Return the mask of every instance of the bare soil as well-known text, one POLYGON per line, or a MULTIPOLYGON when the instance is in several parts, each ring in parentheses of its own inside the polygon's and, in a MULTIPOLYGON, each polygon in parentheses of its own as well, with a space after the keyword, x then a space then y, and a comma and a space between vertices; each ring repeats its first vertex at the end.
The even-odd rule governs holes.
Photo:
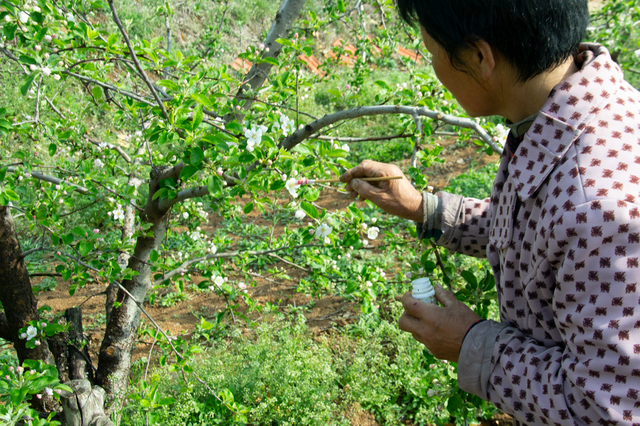
MULTIPOLYGON (((307 276, 308 272, 279 260, 276 266, 291 278, 281 279, 249 271, 254 283, 248 289, 248 295, 261 306, 271 303, 284 313, 293 307, 308 306, 304 313, 311 332, 317 335, 346 325, 355 321, 359 313, 359 306, 340 297, 334 296, 313 300, 308 296, 296 290, 301 278, 307 276)), ((39 305, 49 305, 54 313, 62 312, 68 308, 81 305, 85 330, 92 360, 97 361, 99 346, 104 334, 106 297, 104 291, 108 283, 97 279, 77 291, 73 296, 69 296, 69 283, 60 279, 54 291, 42 292, 38 298, 39 305)), ((225 309, 225 299, 212 293, 186 291, 190 298, 167 307, 145 303, 145 310, 169 335, 190 337, 201 317, 211 318, 225 309)), ((464 172, 498 160, 495 156, 489 157, 468 142, 458 145, 453 137, 442 142, 446 160, 445 164, 434 167, 429 172, 429 184, 438 189, 444 188, 450 179, 464 172)), ((353 201, 336 186, 336 190, 324 190, 316 204, 332 211, 344 209, 353 201)), ((360 407, 354 405, 346 415, 354 426, 378 425, 374 417, 360 407)), ((150 340, 141 339, 134 352, 134 359, 148 356, 150 340)), ((219 226, 220 218, 215 214, 210 214, 209 224, 202 227, 205 232, 214 230, 219 226)), ((260 225, 271 224, 254 211, 246 219, 260 225)), ((511 424, 510 417, 506 418, 497 418, 482 425, 500 426, 511 424)), ((232 270, 229 279, 240 278, 242 273, 230 262, 232 270)), ((196 285, 203 278, 194 274, 185 277, 196 285)), ((240 303, 240 312, 246 311, 247 307, 242 300, 235 300, 240 303)), ((143 316, 143 327, 152 327, 151 323, 143 316)), ((259 320, 260 314, 255 311, 249 316, 259 320)), ((43 278, 33 278, 33 284, 39 283, 43 278)), ((283 229, 276 227, 274 235, 278 235, 283 229)), ((370 249, 375 252, 375 244, 381 243, 378 239, 370 249)), ((364 207, 364 202, 356 201, 358 207, 364 207)), ((404 169, 409 165, 404 162, 400 165, 404 169)), ((238 199, 239 203, 244 204, 246 200, 238 199)), ((238 320, 239 327, 243 321, 238 320)))

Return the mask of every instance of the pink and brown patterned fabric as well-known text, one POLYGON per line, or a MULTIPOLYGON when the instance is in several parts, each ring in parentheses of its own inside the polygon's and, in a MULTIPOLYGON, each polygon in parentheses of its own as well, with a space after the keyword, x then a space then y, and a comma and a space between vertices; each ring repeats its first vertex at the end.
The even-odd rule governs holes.
POLYGON ((623 80, 622 72, 603 47, 590 46, 575 59, 581 69, 555 88, 509 162, 509 152, 504 153, 490 200, 477 200, 441 193, 443 208, 443 234, 438 243, 458 252, 478 256, 486 253, 494 271, 499 298, 501 323, 487 321, 474 328, 464 341, 458 368, 460 387, 490 401, 523 424, 550 425, 640 425, 640 93, 623 80))

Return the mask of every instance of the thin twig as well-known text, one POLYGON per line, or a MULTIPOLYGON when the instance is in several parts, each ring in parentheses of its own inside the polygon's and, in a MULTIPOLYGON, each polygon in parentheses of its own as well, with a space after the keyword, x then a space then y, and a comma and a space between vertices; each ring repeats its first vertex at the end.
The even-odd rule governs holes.
POLYGON ((128 36, 128 34, 124 28, 120 20, 114 5, 113 0, 107 0, 111 9, 114 21, 120 30, 127 45, 133 61, 140 76, 148 87, 156 101, 157 104, 160 108, 165 119, 169 121, 169 117, 163 103, 160 99, 153 84, 151 83, 136 56, 135 51, 128 36))
MULTIPOLYGON (((440 256, 439 249, 438 247, 433 240, 434 239, 430 239, 429 242, 433 249, 436 256, 436 259, 437 263, 441 270, 443 274, 443 276, 447 277, 444 265, 440 256)), ((450 292, 452 290, 451 284, 449 280, 445 281, 450 292)))

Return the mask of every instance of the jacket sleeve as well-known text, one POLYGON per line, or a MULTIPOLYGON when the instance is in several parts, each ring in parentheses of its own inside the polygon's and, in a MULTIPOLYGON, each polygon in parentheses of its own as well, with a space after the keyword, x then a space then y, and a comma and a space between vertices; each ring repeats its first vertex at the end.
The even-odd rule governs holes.
POLYGON ((444 192, 438 194, 441 200, 442 208, 441 226, 442 236, 437 240, 437 244, 453 251, 476 257, 486 257, 486 249, 489 239, 489 231, 491 222, 490 203, 490 198, 482 200, 471 198, 465 198, 461 196, 444 192))
POLYGON ((561 216, 550 233, 546 258, 536 270, 553 272, 556 281, 550 301, 555 312, 554 321, 564 344, 547 347, 516 328, 509 326, 499 329, 497 334, 475 326, 463 343, 461 356, 487 354, 487 346, 492 349, 490 362, 467 368, 464 362, 459 364, 459 373, 465 380, 460 384, 525 423, 540 424, 640 424, 640 321, 636 309, 640 309, 640 263, 640 212, 638 206, 618 200, 597 200, 578 206, 561 216))

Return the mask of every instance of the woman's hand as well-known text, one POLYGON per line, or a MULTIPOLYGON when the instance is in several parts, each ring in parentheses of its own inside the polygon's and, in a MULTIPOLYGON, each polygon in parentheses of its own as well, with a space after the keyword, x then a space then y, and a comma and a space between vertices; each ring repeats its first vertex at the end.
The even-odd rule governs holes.
POLYGON ((439 285, 434 286, 436 297, 443 307, 436 306, 419 301, 413 298, 410 292, 406 293, 402 299, 405 310, 399 321, 399 328, 412 334, 415 339, 424 344, 435 357, 453 362, 458 362, 459 353, 466 333, 470 326, 481 319, 478 315, 462 302, 458 301, 453 293, 445 290, 439 285))
POLYGON ((369 200, 386 212, 402 218, 419 222, 423 222, 422 194, 415 189, 397 166, 368 160, 364 160, 357 166, 344 173, 340 178, 341 182, 347 183, 346 190, 350 192, 350 196, 355 199, 359 194, 362 199, 369 200), (375 182, 366 182, 358 178, 369 177, 384 177, 386 176, 403 176, 403 179, 375 182))

